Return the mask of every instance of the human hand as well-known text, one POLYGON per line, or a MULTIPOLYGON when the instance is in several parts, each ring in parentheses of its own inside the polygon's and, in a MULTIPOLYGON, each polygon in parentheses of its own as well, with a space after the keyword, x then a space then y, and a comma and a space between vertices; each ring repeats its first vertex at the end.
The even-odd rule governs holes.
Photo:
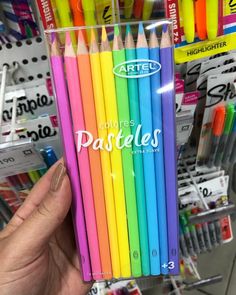
POLYGON ((86 294, 92 286, 83 282, 81 277, 80 266, 76 251, 72 222, 69 211, 71 203, 71 192, 69 179, 62 161, 59 161, 42 177, 34 187, 25 201, 15 214, 5 229, 0 232, 0 295, 77 295, 86 294))

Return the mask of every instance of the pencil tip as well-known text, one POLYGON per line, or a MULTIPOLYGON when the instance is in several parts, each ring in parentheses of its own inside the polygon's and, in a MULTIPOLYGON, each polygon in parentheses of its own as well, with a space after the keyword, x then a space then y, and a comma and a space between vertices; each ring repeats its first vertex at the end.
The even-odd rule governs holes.
POLYGON ((150 31, 151 34, 155 34, 156 32, 155 28, 152 28, 150 31))
POLYGON ((119 36, 120 32, 118 24, 115 24, 114 28, 114 32, 116 36, 119 36))
POLYGON ((66 45, 70 45, 72 43, 70 33, 68 30, 66 33, 66 45))
POLYGON ((102 26, 102 41, 106 41, 107 39, 107 35, 106 31, 105 26, 102 26))
POLYGON ((79 30, 78 36, 79 40, 83 42, 84 41, 84 37, 82 31, 83 30, 79 30))
POLYGON ((91 28, 90 34, 91 32, 90 37, 91 40, 90 40, 92 44, 94 42, 96 38, 95 37, 95 33, 93 28, 91 28))
POLYGON ((132 33, 131 28, 131 27, 128 23, 126 26, 126 35, 131 34, 132 33))
POLYGON ((168 29, 168 25, 167 24, 163 24, 163 32, 166 33, 168 29))
POLYGON ((144 34, 144 28, 142 23, 140 21, 139 26, 139 31, 138 29, 139 33, 140 34, 144 34))
POLYGON ((51 41, 53 44, 56 39, 56 34, 57 33, 53 32, 51 34, 51 41))

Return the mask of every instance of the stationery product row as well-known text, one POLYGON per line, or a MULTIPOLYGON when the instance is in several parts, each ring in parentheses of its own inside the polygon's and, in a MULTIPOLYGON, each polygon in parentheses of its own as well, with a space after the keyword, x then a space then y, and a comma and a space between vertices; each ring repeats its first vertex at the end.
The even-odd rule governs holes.
POLYGON ((48 146, 40 150, 40 152, 46 165, 46 168, 43 168, 39 170, 30 171, 26 173, 22 173, 6 177, 6 179, 11 186, 15 191, 30 190, 38 181, 47 171, 58 159, 52 147, 48 146))
POLYGON ((200 40, 206 40, 204 39, 214 40, 218 36, 219 28, 219 22, 222 22, 223 8, 223 4, 221 0, 217 1, 213 0, 199 0, 193 1, 183 0, 180 7, 182 15, 182 17, 184 32, 187 43, 192 43, 195 38, 195 30, 197 35, 200 40))
POLYGON ((180 252, 182 257, 185 258, 209 251, 211 251, 218 246, 230 242, 233 238, 230 216, 220 217, 214 216, 211 221, 200 220, 197 224, 191 223, 191 217, 200 213, 206 210, 213 210, 220 207, 227 206, 229 202, 228 192, 229 186, 229 177, 224 170, 219 170, 216 166, 209 169, 197 170, 196 163, 196 156, 180 160, 178 167, 178 184, 179 204, 180 214, 179 212, 180 230, 180 252))
POLYGON ((45 29, 51 29, 67 27, 92 26, 99 25, 107 25, 118 22, 122 19, 129 20, 144 20, 144 21, 159 17, 165 17, 164 8, 165 4, 164 1, 150 0, 127 0, 123 1, 109 0, 102 1, 98 0, 44 0, 46 1, 37 0, 38 6, 43 23, 45 29))
POLYGON ((106 27, 61 31, 46 31, 51 59, 51 65, 64 145, 64 154, 71 181, 74 201, 73 214, 78 247, 81 258, 83 277, 85 281, 118 278, 123 278, 165 274, 178 274, 179 266, 176 158, 175 107, 173 61, 173 50, 170 21, 164 20, 160 22, 150 22, 109 27, 109 41, 106 27), (65 46, 59 43, 61 39, 65 40, 65 46), (77 52, 74 40, 78 39, 77 52))
POLYGON ((231 164, 229 163, 234 163, 236 159, 236 148, 235 150, 236 142, 236 122, 235 118, 236 112, 236 106, 232 103, 227 104, 229 105, 220 104, 213 109, 210 130, 208 129, 205 135, 201 137, 202 143, 200 144, 204 145, 204 155, 198 163, 198 164, 203 165, 207 165, 210 169, 214 166, 219 168, 220 166, 227 167, 231 164))

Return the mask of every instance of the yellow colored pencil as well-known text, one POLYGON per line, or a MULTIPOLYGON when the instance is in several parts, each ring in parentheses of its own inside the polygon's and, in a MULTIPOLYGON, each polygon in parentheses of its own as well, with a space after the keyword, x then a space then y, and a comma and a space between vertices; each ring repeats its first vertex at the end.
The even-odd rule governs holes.
MULTIPOLYGON (((113 275, 114 278, 120 278, 120 262, 119 255, 118 238, 116 218, 113 187, 111 168, 111 162, 109 152, 105 150, 101 150, 101 159, 103 179, 105 200, 106 204, 106 210, 108 227, 110 247, 113 275)), ((104 100, 104 95, 102 81, 102 75, 101 70, 99 50, 94 31, 92 29, 91 34, 90 59, 92 76, 94 93, 94 99, 95 103, 96 115, 98 130, 98 134, 99 138, 103 139, 105 144, 107 143, 107 130, 104 126, 107 121, 106 116, 104 100)))
MULTIPOLYGON (((131 275, 130 257, 129 250, 128 234, 126 213, 126 209, 124 187, 123 175, 122 162, 121 152, 116 146, 116 141, 113 137, 112 141, 111 160, 113 183, 114 189, 114 193, 116 212, 118 235, 118 240, 120 257, 121 273, 121 277, 130 277, 131 275)), ((119 131, 118 110, 117 111, 116 93, 115 82, 113 72, 113 61, 111 49, 108 40, 106 31, 104 26, 102 29, 102 36, 101 51, 100 56, 101 62, 102 78, 104 93, 105 108, 107 117, 107 121, 109 125, 108 132, 116 137, 119 131)))

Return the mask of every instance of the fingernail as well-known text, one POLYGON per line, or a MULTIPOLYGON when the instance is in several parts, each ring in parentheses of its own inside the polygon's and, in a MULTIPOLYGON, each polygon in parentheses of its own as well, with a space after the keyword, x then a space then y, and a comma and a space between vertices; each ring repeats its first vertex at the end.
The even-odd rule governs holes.
POLYGON ((61 186, 62 183, 65 175, 66 173, 66 169, 63 164, 60 163, 57 167, 53 175, 50 187, 50 190, 54 192, 58 191, 61 186))

